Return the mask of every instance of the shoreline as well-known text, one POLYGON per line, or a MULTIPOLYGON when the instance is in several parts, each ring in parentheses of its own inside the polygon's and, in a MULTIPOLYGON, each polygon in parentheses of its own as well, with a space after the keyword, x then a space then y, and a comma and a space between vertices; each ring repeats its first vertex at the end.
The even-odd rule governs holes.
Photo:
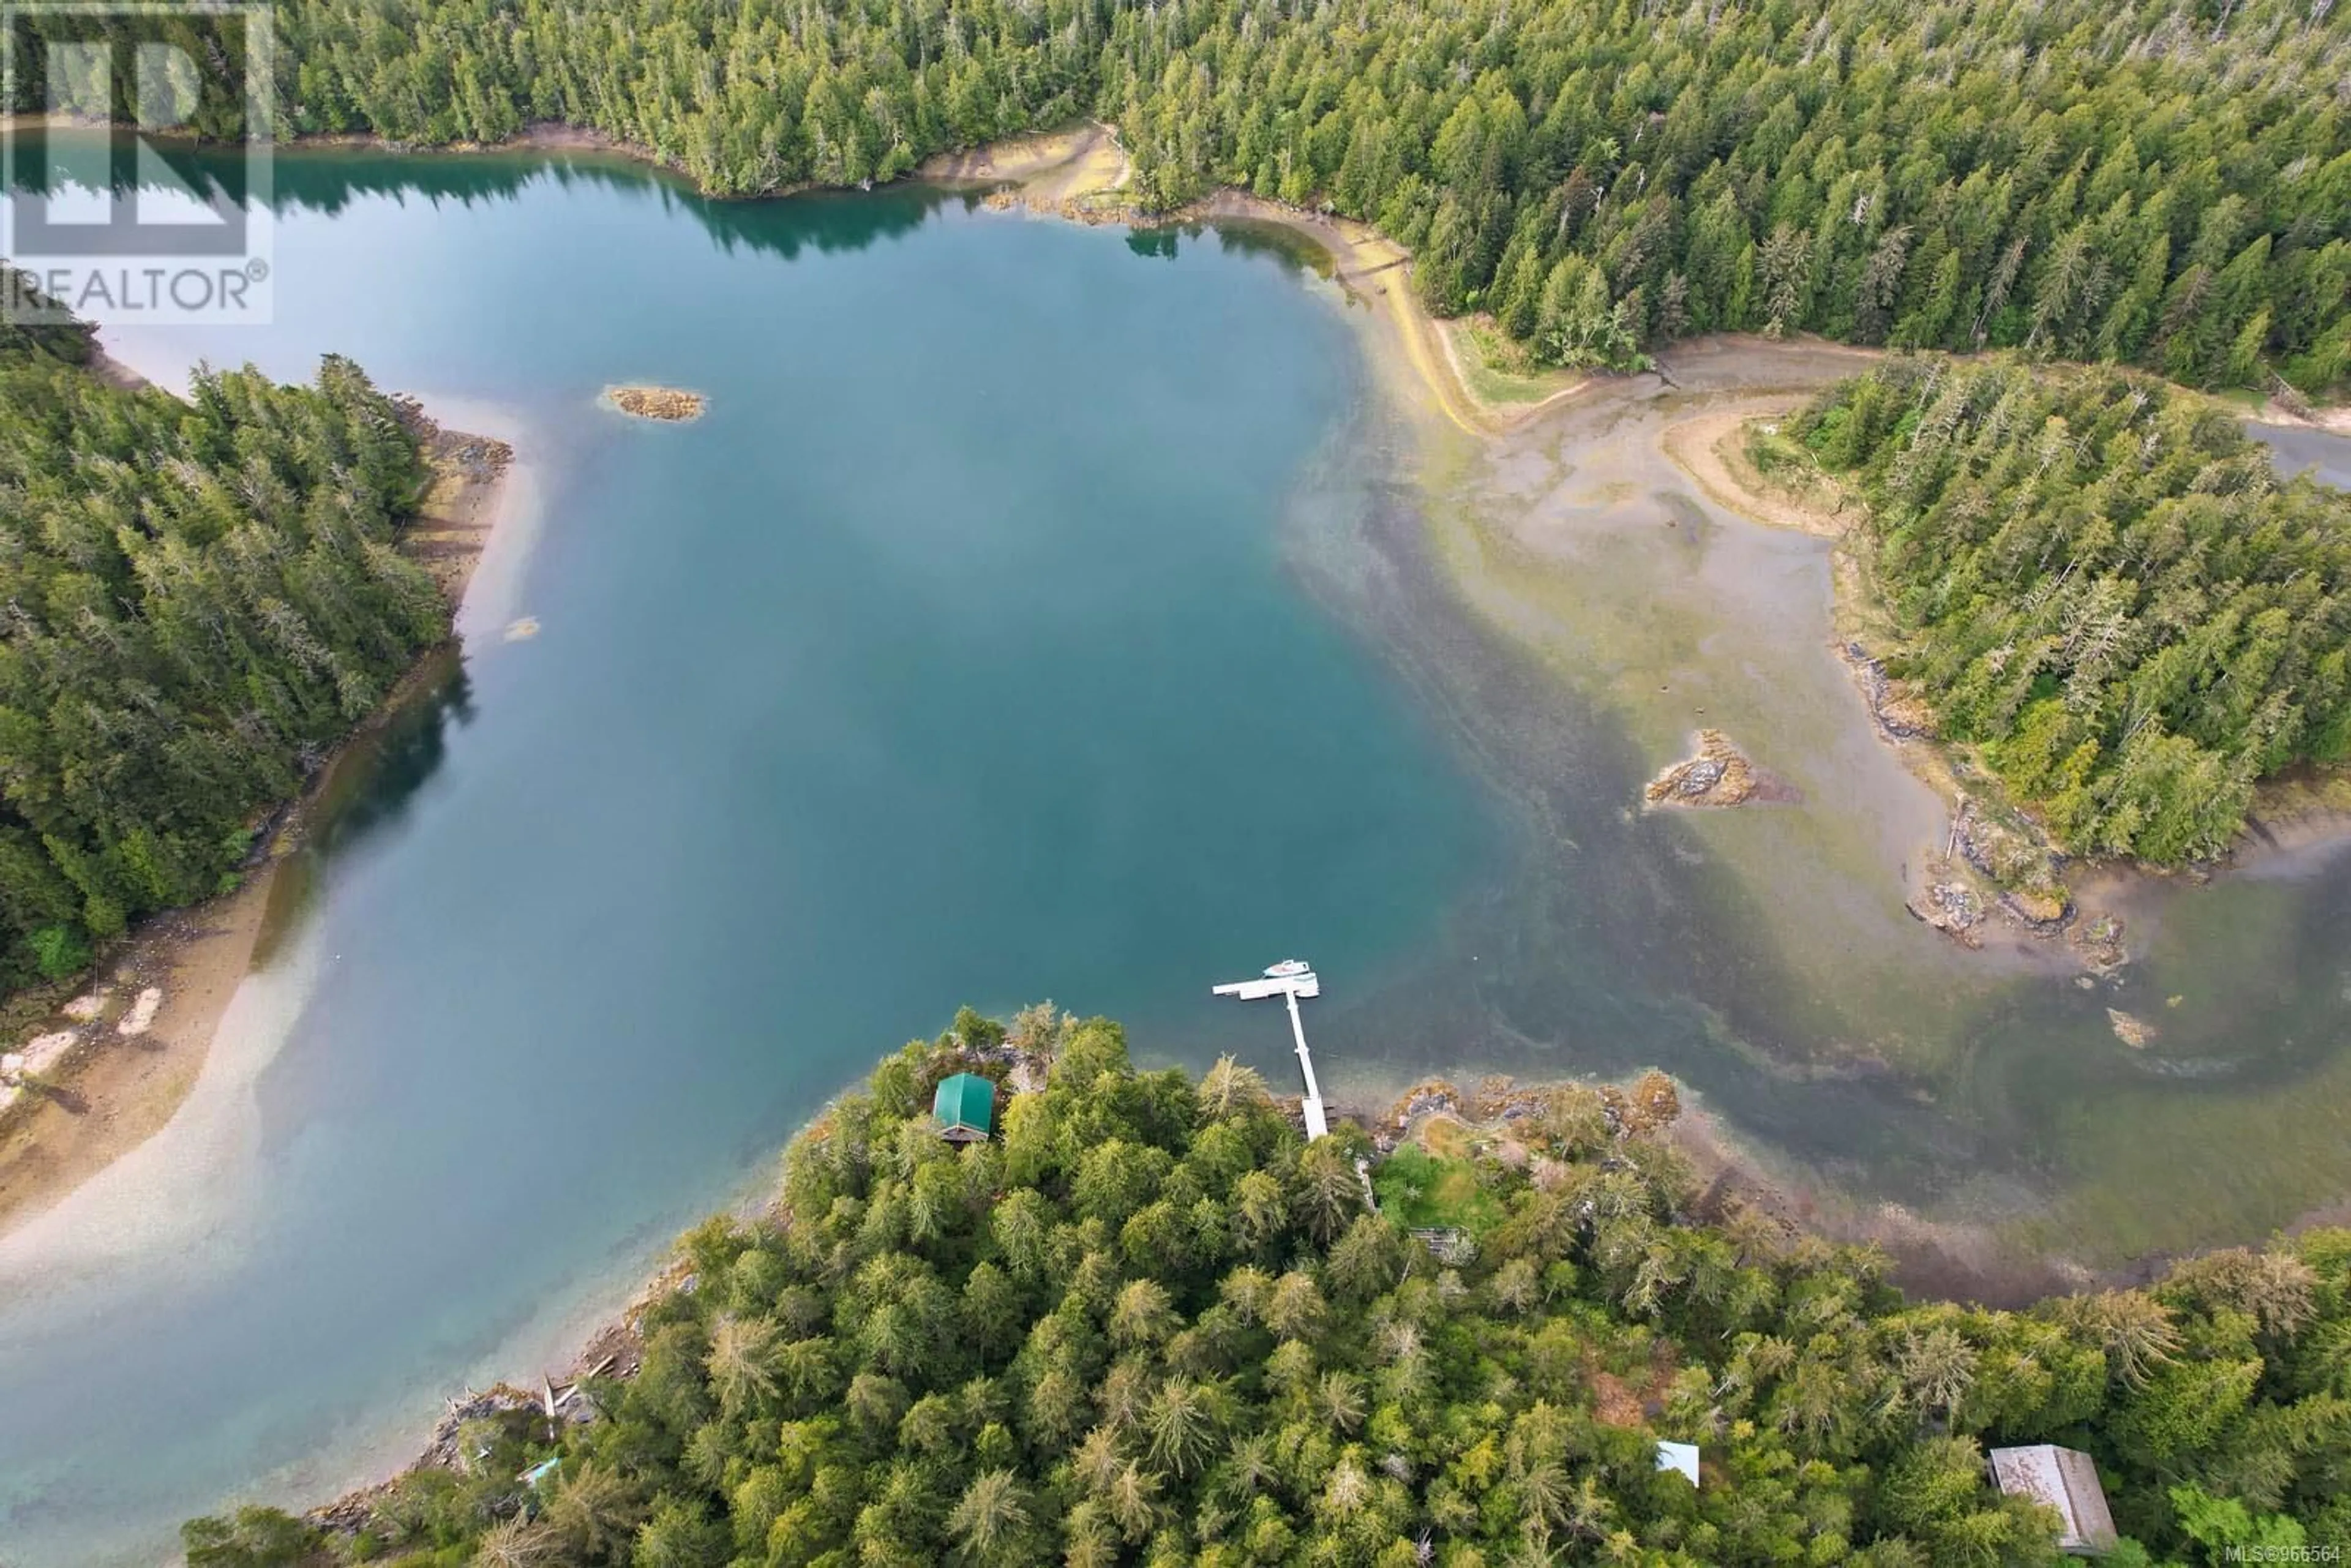
MULTIPOLYGON (((1364 220, 1295 208, 1236 187, 1221 187, 1171 212, 1146 211, 1123 197, 1133 170, 1113 124, 1090 119, 1074 127, 1023 133, 974 147, 933 154, 894 183, 994 190, 1001 199, 988 204, 1084 222, 1157 228, 1240 220, 1277 226, 1315 243, 1331 264, 1330 278, 1351 298, 1386 319, 1395 349, 1415 373, 1419 388, 1447 420, 1471 437, 1492 437, 1514 432, 1600 382, 1607 372, 1593 372, 1531 402, 1497 402, 1474 392, 1453 329, 1422 308, 1408 289, 1390 288, 1385 273, 1408 277, 1412 254, 1364 220)), ((587 152, 618 157, 693 183, 675 161, 593 129, 556 121, 531 121, 497 143, 465 141, 432 146, 397 142, 369 132, 301 135, 281 144, 293 150, 366 149, 403 155, 459 157, 506 152, 587 152)), ((102 122, 61 115, 0 114, 0 130, 110 130, 102 122)), ((822 188, 803 181, 748 195, 711 198, 736 202, 780 199, 822 188)))
POLYGON ((48 1092, 26 1096, 0 1124, 0 1238, 9 1235, 45 1213, 168 1125, 195 1084, 229 1004, 261 949, 279 857, 293 847, 291 837, 273 829, 266 850, 235 891, 204 904, 149 917, 91 972, 80 995, 101 999, 106 1012, 78 1031, 83 1036, 48 1080, 48 1092), (162 1001, 144 1032, 126 1037, 119 1032, 141 993, 160 990, 162 1001))
MULTIPOLYGON (((454 629, 448 640, 423 650, 373 713, 355 726, 298 794, 269 814, 233 891, 206 902, 151 915, 111 946, 73 986, 33 990, 34 1006, 12 1032, 77 1036, 37 1089, 0 1109, 0 1239, 16 1233, 151 1139, 171 1123, 200 1079, 230 1004, 246 977, 268 961, 281 863, 301 847, 307 819, 344 757, 406 705, 463 639, 454 629)), ((432 430, 425 445, 436 476, 396 544, 441 587, 455 617, 465 602, 477 567, 512 504, 512 452, 506 443, 441 427, 412 402, 432 430)), ((152 384, 102 350, 91 369, 119 386, 152 384)))
MULTIPOLYGON (((1981 934, 1951 933, 1960 963, 2014 971, 2074 975, 2078 987, 2113 977, 2132 957, 2123 942, 2150 929, 2145 898, 2220 876, 2296 875, 2351 847, 2351 808, 2260 797, 2225 861, 2180 872, 2069 858, 2067 888, 2076 905, 2057 921, 2036 921, 2030 907, 2003 908, 2001 889, 1961 862, 1951 836, 1968 786, 1937 741, 1903 736, 1900 712, 1873 689, 1874 668, 1847 647, 1869 640, 1866 565, 1843 543, 1853 518, 1836 517, 1834 496, 1820 513, 1773 505, 1712 451, 1752 418, 1795 410, 1814 396, 1814 382, 1769 372, 1730 389, 1684 388, 1672 361, 1654 372, 1679 407, 1662 434, 1666 455, 1704 496, 1741 517, 1830 540, 1830 601, 1823 631, 1844 674, 1840 689, 1875 740, 1942 807, 1944 828, 1886 873, 1897 905, 1929 925, 1937 885, 1959 875, 1980 878, 1981 934)), ((1856 1196, 1809 1171, 1792 1170, 1746 1141, 1722 1114, 1696 1108, 1681 1130, 1687 1151, 1723 1186, 1813 1235, 1885 1247, 1914 1294, 2006 1302, 2139 1281, 2169 1253, 2145 1253, 2094 1264, 2066 1249, 2022 1241, 2012 1223, 1939 1216, 1856 1196)), ((1543 419, 1636 378, 1596 373, 1529 405, 1491 403, 1477 396, 1446 324, 1429 316, 1408 288, 1389 287, 1388 271, 1407 278, 1408 254, 1364 224, 1284 206, 1241 191, 1221 191, 1170 214, 1077 207, 1062 196, 1040 202, 1019 187, 990 205, 1095 223, 1117 221, 1158 227, 1237 220, 1274 225, 1319 247, 1349 302, 1370 308, 1365 342, 1376 378, 1423 414, 1468 436, 1464 449, 1488 457, 1504 452, 1506 438, 1540 439, 1543 419)), ((1799 350, 1858 375, 1889 351, 1802 335, 1783 342, 1742 333, 1717 333, 1677 346, 1705 360, 1743 349, 1799 350)), ((2327 430, 2321 417, 2283 422, 2327 430)))
MULTIPOLYGON (((1365 220, 1292 206, 1227 185, 1173 211, 1147 211, 1130 203, 1098 201, 1123 189, 1132 172, 1114 124, 1090 118, 1075 127, 1021 132, 989 142, 935 153, 890 183, 1018 188, 1020 204, 1089 223, 1120 222, 1147 227, 1237 219, 1274 224, 1318 241, 1338 267, 1334 279, 1353 294, 1366 277, 1411 263, 1411 253, 1365 220), (1086 178, 1087 172, 1115 168, 1109 181, 1086 178), (1370 259, 1350 276, 1346 262, 1370 259)), ((714 201, 766 201, 821 190, 873 189, 872 180, 852 187, 795 182, 742 194, 707 195, 679 162, 594 128, 559 120, 530 120, 499 142, 405 143, 368 131, 301 134, 277 144, 289 149, 365 149, 408 156, 465 156, 504 152, 570 152, 612 155, 674 176, 714 201)), ((1594 371, 1574 383, 1523 403, 1484 399, 1470 387, 1455 332, 1410 298, 1382 284, 1373 289, 1393 300, 1405 350, 1448 418, 1469 434, 1507 434, 1616 372, 1594 371)), ((2238 419, 2351 437, 2351 403, 2313 405, 2294 392, 2286 402, 2266 392, 2253 407, 2228 405, 2238 419)), ((0 112, 0 132, 53 130, 120 131, 118 124, 76 115, 0 112)), ((1891 351, 1801 334, 1783 340, 1875 360, 1891 351)), ((1752 333, 1727 332, 1676 340, 1679 344, 1750 340, 1752 333)), ((201 144, 201 137, 159 137, 201 144)))
MULTIPOLYGON (((2141 1282, 2149 1271, 2144 1260, 2127 1269, 2094 1270, 2053 1256, 2021 1251, 1981 1225, 1928 1220, 1890 1203, 1866 1209, 1838 1193, 1771 1177, 1710 1111, 1689 1102, 1690 1085, 1672 1080, 1680 1108, 1661 1138, 1689 1166, 1688 1215, 1713 1224, 1731 1207, 1752 1207, 1790 1235, 1883 1249, 1891 1260, 1890 1278, 1913 1299, 1964 1301, 2016 1311, 2049 1295, 2141 1282)), ((692 1263, 674 1240, 651 1272, 639 1278, 621 1306, 590 1312, 560 1373, 501 1375, 487 1386, 444 1397, 444 1412, 397 1469, 349 1486, 330 1500, 299 1511, 310 1526, 350 1534, 364 1527, 371 1507, 412 1474, 429 1468, 462 1469, 456 1440, 462 1421, 526 1408, 541 1412, 552 1429, 601 1418, 577 1397, 590 1379, 630 1380, 643 1364, 645 1313, 666 1295, 695 1287, 692 1263)), ((1443 1077, 1418 1078, 1386 1102, 1333 1101, 1332 1118, 1357 1125, 1383 1155, 1419 1138, 1431 1122, 1447 1118, 1474 1133, 1503 1133, 1521 1108, 1565 1089, 1588 1090, 1620 1103, 1638 1074, 1617 1081, 1576 1075, 1532 1080, 1493 1074, 1468 1092, 1443 1077)), ((754 1228, 788 1226, 790 1212, 779 1189, 730 1203, 715 1213, 754 1228)), ((810 1113, 781 1145, 786 1151, 831 1114, 838 1094, 810 1113)), ((1272 1101, 1295 1121, 1300 1098, 1276 1091, 1272 1101)), ((840 1092, 862 1091, 864 1079, 840 1092)))
POLYGON ((1124 197, 1133 172, 1114 127, 1094 120, 1071 130, 1023 136, 969 151, 937 155, 919 165, 910 178, 935 185, 987 189, 988 206, 1095 225, 1116 223, 1137 228, 1162 229, 1238 222, 1273 226, 1312 244, 1328 267, 1322 273, 1351 303, 1370 309, 1383 341, 1382 360, 1407 366, 1416 391, 1466 435, 1484 439, 1514 432, 1597 384, 1598 374, 1586 374, 1547 394, 1521 402, 1493 402, 1474 391, 1453 330, 1425 309, 1407 288, 1390 286, 1410 278, 1411 253, 1366 222, 1299 208, 1227 186, 1169 212, 1144 211, 1124 197))

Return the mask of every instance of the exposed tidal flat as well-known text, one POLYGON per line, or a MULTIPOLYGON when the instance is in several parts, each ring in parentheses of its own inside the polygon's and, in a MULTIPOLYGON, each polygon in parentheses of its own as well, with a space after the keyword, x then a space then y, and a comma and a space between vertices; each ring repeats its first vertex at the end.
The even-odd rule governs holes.
POLYGON ((384 734, 305 855, 284 941, 232 1009, 185 1124, 225 1138, 224 1157, 107 1172, 83 1196, 126 1224, 119 1247, 0 1247, 0 1563, 146 1561, 177 1519, 237 1494, 312 1501, 398 1457, 462 1383, 555 1364, 688 1218, 764 1178, 772 1149, 890 1040, 932 1032, 958 1000, 1000 1010, 1038 996, 1128 1019, 1145 1061, 1236 1051, 1284 1082, 1279 1021, 1207 999, 1205 987, 1298 948, 1332 981, 1309 1021, 1332 1092, 1367 1104, 1425 1072, 1617 1075, 1656 1062, 1688 1084, 1724 1147, 1818 1218, 2001 1273, 2047 1255, 2093 1267, 2267 1228, 2351 1193, 2344 863, 2314 853, 2266 875, 2135 894, 2133 965, 2090 986, 2041 958, 1962 954, 1903 910, 1906 865, 1943 831, 1940 806, 1878 739, 1831 642, 1828 545, 1728 511, 1665 455, 1663 433, 1727 400, 1818 385, 1855 361, 1804 346, 1706 345, 1493 430, 1452 402, 1400 284, 1250 224, 1134 233, 1013 221, 934 189, 727 205, 602 157, 407 158, 337 149, 281 162, 280 321, 266 332, 110 334, 114 352, 167 385, 202 357, 298 376, 320 350, 351 352, 384 384, 503 411, 543 527, 499 541, 467 608, 468 659, 384 734), (1795 798, 1735 812, 1643 814, 1642 785, 1718 727, 1795 798), (600 389, 639 373, 710 394, 704 419, 669 430, 610 418, 600 389), (2155 1020, 2147 1048, 2117 1041, 2107 1008, 2155 1020))
MULTIPOLYGON (((2351 968, 2335 931, 2346 901, 2339 831, 2283 853, 2258 842, 2214 884, 2100 873, 2099 899, 2123 912, 2134 962, 2113 973, 2087 972, 2064 946, 2019 936, 1968 954, 1912 919, 1903 894, 1949 829, 1946 806, 1876 733, 1837 643, 1831 541, 1744 517, 1668 455, 1677 433, 1781 408, 1856 367, 1857 355, 1824 345, 1713 341, 1667 354, 1659 375, 1609 381, 1539 423, 1483 444, 1434 448, 1431 528, 1452 577, 1486 622, 1611 716, 1653 770, 1688 755, 1696 732, 1719 727, 1796 797, 1758 810, 1677 814, 1669 844, 1593 857, 1591 839, 1573 840, 1576 856, 1638 866, 1580 941, 1631 951, 1675 924, 1630 915, 1679 861, 1712 917, 1677 936, 1685 988, 1752 1079, 1663 1059, 1724 1113, 1732 1151, 1770 1173, 1815 1224, 1886 1241, 1922 1281, 2005 1294, 2293 1221, 2351 1181, 2341 1050, 2351 968), (1806 1118, 1851 1094, 1885 1144, 1849 1130, 1823 1138, 1806 1118)), ((2343 463, 2340 439, 2293 431, 2304 461, 2343 463)))

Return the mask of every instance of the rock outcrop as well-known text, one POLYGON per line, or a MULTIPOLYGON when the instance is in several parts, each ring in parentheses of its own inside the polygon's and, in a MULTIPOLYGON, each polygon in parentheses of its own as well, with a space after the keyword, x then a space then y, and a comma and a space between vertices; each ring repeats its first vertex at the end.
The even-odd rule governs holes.
POLYGON ((1735 807, 1757 798, 1765 781, 1750 759, 1719 730, 1708 728, 1698 732, 1697 754, 1667 768, 1645 788, 1645 801, 1648 806, 1735 807))

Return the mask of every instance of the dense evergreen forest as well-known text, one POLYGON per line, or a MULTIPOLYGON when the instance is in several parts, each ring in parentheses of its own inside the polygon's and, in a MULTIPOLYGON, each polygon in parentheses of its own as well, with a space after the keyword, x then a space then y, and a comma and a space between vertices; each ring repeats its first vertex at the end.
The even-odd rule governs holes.
POLYGON ((416 501, 425 473, 418 440, 401 410, 349 361, 328 358, 313 388, 277 386, 253 371, 199 374, 187 402, 153 389, 126 391, 93 374, 86 329, 0 329, 0 988, 80 968, 91 946, 141 914, 209 895, 235 871, 258 814, 290 795, 329 745, 375 706, 421 648, 446 636, 446 610, 434 583, 392 549, 392 521, 416 501))
MULTIPOLYGON (((2332 0, 2050 0, 2030 6, 1882 0, 1448 0, 1446 4, 1273 0, 626 0, 584 8, 558 0, 287 0, 278 7, 280 99, 304 133, 373 132, 403 144, 501 141, 535 120, 587 126, 647 150, 721 195, 894 178, 929 153, 1094 114, 1116 122, 1137 163, 1137 199, 1165 209, 1224 183, 1371 220, 1418 254, 1416 285, 1439 313, 1486 308, 1547 363, 1626 365, 1655 344, 1708 329, 1815 330, 1844 340, 2136 362, 2192 385, 2271 384, 2273 372, 2311 394, 2337 386, 2351 371, 2351 17, 2332 0)), ((196 116, 204 130, 234 130, 236 104, 217 93, 196 116)))
POLYGON ((1970 744, 2064 848, 2168 862, 2219 852, 2241 829, 2255 781, 2297 761, 2339 762, 2351 747, 2351 496, 2304 477, 2281 482, 2269 451, 2211 401, 2117 371, 2034 370, 2013 363, 1896 359, 1823 396, 1792 428, 1832 471, 1851 476, 1863 497, 1878 585, 1906 640, 1888 663, 1892 673, 1917 681, 1948 737, 1970 744))
POLYGON ((1379 1565, 1850 1563, 1909 1568, 2054 1563, 2053 1518, 1987 1484, 1984 1446, 2053 1438, 2095 1456, 2126 1544, 2109 1563, 2221 1563, 2231 1547, 2319 1545, 2351 1534, 2351 1230, 2189 1260, 2158 1287, 2058 1299, 2025 1313, 1901 1301, 1875 1254, 1828 1248, 1734 1205, 1716 1224, 1693 1218, 1694 1186, 1660 1132, 1677 1112, 1669 1082, 1556 1092, 1484 1151, 1402 1150, 1374 1170, 1382 1211, 1370 1211, 1354 1161, 1374 1152, 1353 1126, 1307 1145, 1256 1074, 1226 1060, 1204 1076, 1134 1071, 1119 1028, 1045 1009, 1015 1019, 1012 1040, 1052 1062, 1042 1090, 999 1100, 998 1138, 957 1149, 929 1116, 932 1084, 951 1070, 1003 1071, 1000 1027, 965 1014, 936 1045, 907 1047, 791 1145, 778 1211, 757 1224, 714 1218, 682 1242, 687 1281, 648 1309, 642 1371, 588 1384, 599 1417, 550 1441, 535 1407, 462 1428, 455 1469, 421 1469, 371 1500, 358 1532, 327 1538, 266 1510, 190 1525, 191 1568, 347 1562, 724 1568, 759 1564, 1379 1565), (1468 1228, 1474 1256, 1441 1263, 1405 1226, 1436 1213, 1468 1228), (1700 1486, 1656 1467, 1658 1437, 1702 1446, 1700 1486))

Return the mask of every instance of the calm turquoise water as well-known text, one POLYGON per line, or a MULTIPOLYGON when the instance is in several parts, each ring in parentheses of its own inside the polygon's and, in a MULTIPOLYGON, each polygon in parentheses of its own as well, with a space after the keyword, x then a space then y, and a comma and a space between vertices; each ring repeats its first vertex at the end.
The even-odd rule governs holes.
POLYGON ((278 322, 261 331, 113 333, 114 352, 169 385, 202 358, 301 376, 328 350, 519 447, 527 507, 478 581, 463 671, 392 728, 298 870, 308 891, 178 1124, 47 1219, 0 1242, 0 1566, 152 1562, 181 1517, 250 1495, 303 1503, 391 1467, 458 1387, 554 1365, 684 1222, 763 1180, 774 1149, 883 1048, 937 1030, 959 1001, 1002 1012, 1037 997, 1124 1018, 1147 1060, 1196 1061, 1232 1049, 1288 1083, 1285 1030, 1205 991, 1297 950, 1332 986, 1309 1018, 1326 1083, 1367 1096, 1420 1072, 1672 1071, 1758 1149, 1867 1197, 2011 1205, 2061 1246, 2252 1234, 2348 1190, 2351 866, 2314 858, 2134 913, 2141 961, 2097 988, 1966 960, 1899 916, 1838 988, 1795 979, 1776 946, 1817 890, 1742 884, 1687 821, 1628 810, 1651 765, 1600 701, 1496 641, 1430 560, 1402 438, 1377 408, 1340 300, 1268 236, 1243 230, 1145 236, 1000 215, 920 191, 716 206, 622 165, 540 158, 413 159, 335 152, 281 161, 278 322), (701 423, 653 427, 599 408, 602 387, 637 380, 707 392, 701 423), (2107 1006, 2163 1020, 2160 1051, 2121 1048, 2107 1006), (1889 974, 1902 983, 1903 1038, 1876 1032, 1889 974))
POLYGON ((389 1412, 413 1434, 476 1361, 529 1334, 550 1298, 617 1282, 648 1248, 726 1196, 882 1049, 935 1031, 961 1000, 1003 1010, 1041 997, 1124 1018, 1164 1055, 1238 1046, 1278 1072, 1287 1033, 1277 1015, 1207 1006, 1207 988, 1303 947, 1346 988, 1426 943, 1461 891, 1491 873, 1500 838, 1479 790, 1363 637, 1309 601, 1287 557, 1338 493, 1364 382, 1348 327, 1271 248, 1210 237, 1133 249, 1122 232, 1009 219, 906 192, 713 211, 642 176, 559 178, 509 161, 421 164, 381 193, 381 160, 290 159, 295 207, 279 235, 280 319, 266 331, 110 335, 114 351, 166 383, 200 356, 301 376, 323 350, 353 354, 382 382, 494 407, 530 460, 544 522, 511 596, 544 629, 530 642, 477 638, 460 685, 410 719, 319 867, 319 892, 279 960, 315 975, 281 1051, 254 1082, 251 1157, 230 1167, 242 1213, 128 1262, 0 1274, 0 1563, 95 1562, 268 1477, 272 1492, 337 1484, 389 1412), (690 385, 712 399, 700 423, 654 427, 598 408, 600 389, 630 379, 690 385))

